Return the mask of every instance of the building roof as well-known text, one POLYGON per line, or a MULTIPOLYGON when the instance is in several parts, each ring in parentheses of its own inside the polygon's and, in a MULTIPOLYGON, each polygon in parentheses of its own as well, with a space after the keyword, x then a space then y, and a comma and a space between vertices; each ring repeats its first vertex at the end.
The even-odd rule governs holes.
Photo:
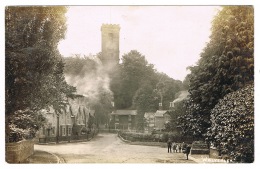
POLYGON ((155 112, 146 112, 144 115, 145 118, 153 118, 155 114, 155 112))
POLYGON ((154 116, 157 117, 163 117, 163 115, 169 110, 157 110, 154 116))
POLYGON ((114 111, 110 114, 113 115, 137 115, 137 110, 117 110, 115 111, 114 111))

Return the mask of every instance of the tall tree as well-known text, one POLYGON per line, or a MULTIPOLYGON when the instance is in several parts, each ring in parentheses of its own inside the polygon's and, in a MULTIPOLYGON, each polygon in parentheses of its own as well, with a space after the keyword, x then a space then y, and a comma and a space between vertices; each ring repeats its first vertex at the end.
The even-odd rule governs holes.
MULTIPOLYGON (((57 47, 58 43, 64 36, 66 29, 66 19, 65 14, 67 10, 66 7, 38 7, 6 7, 5 12, 5 37, 6 69, 5 77, 6 115, 7 137, 10 135, 9 125, 18 126, 14 124, 9 124, 12 122, 10 118, 14 116, 19 116, 21 112, 27 112, 35 113, 39 111, 39 110, 60 102, 74 91, 76 89, 66 84, 63 74, 63 63, 57 47)), ((32 120, 36 120, 33 117, 32 120)))
POLYGON ((154 73, 153 65, 149 64, 148 63, 144 56, 137 51, 133 50, 128 53, 124 55, 123 55, 122 59, 121 72, 120 76, 121 78, 121 82, 119 90, 121 92, 117 92, 117 97, 115 97, 115 104, 117 108, 123 109, 127 108, 131 108, 132 104, 132 101, 135 93, 139 88, 142 84, 148 81, 153 77, 153 71, 154 73))
POLYGON ((188 119, 192 122, 193 127, 189 128, 194 135, 201 138, 206 132, 208 127, 210 127, 210 112, 218 102, 221 99, 228 93, 235 91, 254 80, 254 15, 252 6, 224 6, 220 12, 215 17, 212 23, 212 33, 210 37, 210 41, 205 48, 201 55, 201 57, 196 66, 190 67, 191 74, 189 75, 190 83, 189 91, 191 95, 188 108, 190 113, 187 117, 186 123, 188 123, 188 119))

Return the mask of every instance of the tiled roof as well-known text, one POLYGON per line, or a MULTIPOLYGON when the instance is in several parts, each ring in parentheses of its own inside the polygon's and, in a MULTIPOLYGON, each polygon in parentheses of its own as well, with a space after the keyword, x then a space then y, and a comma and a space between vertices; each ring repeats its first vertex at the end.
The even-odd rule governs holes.
POLYGON ((137 110, 117 110, 115 111, 114 111, 110 114, 113 115, 137 115, 137 110))
POLYGON ((154 117, 155 116, 155 112, 146 112, 144 115, 145 118, 154 117))
POLYGON ((157 117, 163 117, 163 115, 168 111, 166 110, 157 110, 154 116, 157 117))

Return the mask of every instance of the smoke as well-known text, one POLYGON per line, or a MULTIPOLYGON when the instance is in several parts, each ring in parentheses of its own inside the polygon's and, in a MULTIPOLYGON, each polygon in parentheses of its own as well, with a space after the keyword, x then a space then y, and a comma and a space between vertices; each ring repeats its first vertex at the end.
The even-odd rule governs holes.
POLYGON ((173 103, 176 103, 181 101, 187 98, 189 94, 189 92, 187 91, 181 91, 177 94, 179 95, 178 98, 173 101, 173 103))
POLYGON ((86 97, 93 102, 98 102, 100 98, 100 94, 105 93, 112 95, 112 93, 110 89, 110 79, 108 74, 105 68, 97 57, 93 58, 91 58, 91 61, 95 64, 93 65, 85 65, 81 67, 79 65, 77 68, 73 68, 78 70, 77 71, 76 73, 69 72, 65 73, 65 79, 69 85, 71 85, 77 88, 77 93, 86 97))

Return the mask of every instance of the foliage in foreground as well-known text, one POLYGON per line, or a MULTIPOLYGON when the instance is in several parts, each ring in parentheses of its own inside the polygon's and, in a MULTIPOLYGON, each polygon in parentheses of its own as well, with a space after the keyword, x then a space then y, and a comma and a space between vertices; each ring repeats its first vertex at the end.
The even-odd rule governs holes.
POLYGON ((190 98, 187 104, 187 112, 188 114, 180 119, 186 134, 191 134, 195 137, 199 138, 203 138, 209 127, 211 127, 210 118, 211 111, 219 101, 221 99, 226 95, 243 87, 248 83, 254 81, 254 10, 252 6, 224 6, 221 11, 217 14, 212 23, 212 33, 210 37, 210 41, 205 48, 197 65, 189 68, 191 72, 189 75, 190 83, 189 90, 190 94, 190 98))
POLYGON ((211 122, 212 126, 207 134, 208 138, 208 141, 210 141, 220 148, 221 153, 230 155, 235 161, 246 162, 254 162, 254 85, 252 84, 241 89, 231 93, 227 95, 222 99, 218 103, 211 112, 211 122))
POLYGON ((50 106, 60 108, 60 103, 64 104, 64 99, 73 92, 75 92, 76 89, 66 83, 63 73, 63 69, 64 65, 57 47, 60 40, 63 39, 66 29, 66 19, 65 14, 67 10, 66 7, 54 7, 50 6, 46 7, 20 7, 8 6, 5 10, 5 79, 6 131, 6 141, 9 141, 10 134, 20 130, 17 134, 18 140, 22 138, 24 134, 22 131, 32 131, 30 134, 34 134, 37 129, 41 126, 41 123, 36 123, 39 116, 35 115, 40 110, 50 106), (15 119, 23 118, 25 111, 28 118, 24 121, 15 121, 15 119), (25 125, 29 121, 33 125, 25 125), (21 126, 20 122, 25 123, 21 126))

